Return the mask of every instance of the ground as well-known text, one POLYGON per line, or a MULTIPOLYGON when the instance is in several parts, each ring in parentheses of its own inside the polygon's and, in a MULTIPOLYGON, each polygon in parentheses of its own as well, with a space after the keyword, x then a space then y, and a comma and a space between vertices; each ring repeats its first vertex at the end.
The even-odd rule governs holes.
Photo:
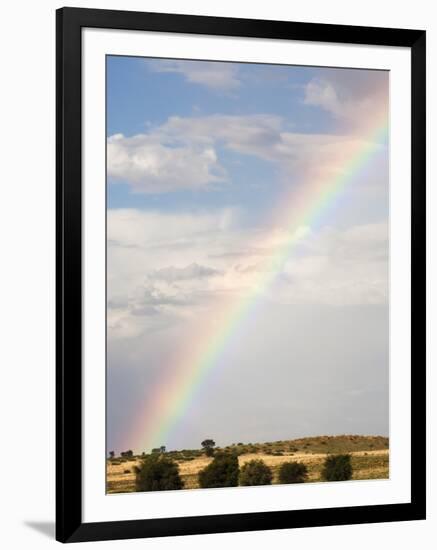
MULTIPOLYGON (((309 474, 308 482, 314 482, 321 481, 321 470, 327 454, 344 453, 350 453, 352 457, 353 479, 357 480, 372 479, 387 479, 389 475, 389 445, 388 438, 377 436, 344 435, 345 436, 324 436, 266 443, 248 444, 238 443, 221 449, 226 450, 235 450, 239 455, 239 462, 240 466, 253 459, 262 459, 273 471, 273 483, 277 483, 278 470, 281 464, 288 461, 296 461, 306 463, 309 474)), ((135 456, 129 459, 123 458, 107 459, 107 493, 131 492, 135 490, 135 476, 134 467, 139 465, 141 461, 141 456, 135 456)), ((193 489, 198 488, 198 473, 213 460, 205 456, 201 450, 185 450, 181 451, 171 451, 166 454, 178 463, 180 473, 185 489, 193 489)))

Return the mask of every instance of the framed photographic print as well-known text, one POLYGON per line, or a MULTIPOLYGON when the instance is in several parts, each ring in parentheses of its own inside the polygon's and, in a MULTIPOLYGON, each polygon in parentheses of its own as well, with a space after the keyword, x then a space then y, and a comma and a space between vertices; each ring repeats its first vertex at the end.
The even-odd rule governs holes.
POLYGON ((66 8, 57 11, 57 540, 67 542, 421 519, 425 518, 425 31, 66 8))

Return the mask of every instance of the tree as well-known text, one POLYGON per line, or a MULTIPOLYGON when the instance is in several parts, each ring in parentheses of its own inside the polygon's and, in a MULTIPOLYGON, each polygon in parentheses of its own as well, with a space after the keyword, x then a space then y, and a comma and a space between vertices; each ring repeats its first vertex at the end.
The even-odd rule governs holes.
POLYGON ((210 439, 206 439, 200 443, 205 452, 206 456, 210 457, 214 455, 214 450, 215 444, 214 440, 210 439))
POLYGON ((228 453, 222 452, 216 454, 212 462, 198 473, 199 485, 203 488, 230 487, 238 486, 239 468, 238 459, 235 453, 228 453))
POLYGON ((183 488, 183 483, 180 477, 177 463, 162 454, 153 454, 145 457, 142 461, 136 472, 136 491, 150 491, 173 490, 178 490, 183 488))
POLYGON ((267 466, 263 460, 251 460, 244 465, 241 470, 239 478, 241 486, 254 486, 267 485, 271 484, 272 480, 272 474, 271 469, 267 466))
POLYGON ((114 451, 110 451, 109 454, 110 459, 113 459, 115 457, 115 453, 114 451))
POLYGON ((126 456, 130 458, 133 457, 133 452, 132 450, 128 450, 127 452, 126 450, 126 456))
POLYGON ((153 448, 151 451, 152 455, 153 454, 165 453, 166 451, 166 447, 164 446, 159 446, 161 447, 153 448))
POLYGON ((281 484, 302 483, 306 480, 308 475, 308 471, 306 465, 295 461, 289 462, 284 462, 281 466, 279 470, 279 481, 281 484))
POLYGON ((338 455, 330 455, 326 457, 322 471, 322 479, 325 481, 344 481, 352 479, 352 472, 351 455, 347 454, 340 454, 338 455))

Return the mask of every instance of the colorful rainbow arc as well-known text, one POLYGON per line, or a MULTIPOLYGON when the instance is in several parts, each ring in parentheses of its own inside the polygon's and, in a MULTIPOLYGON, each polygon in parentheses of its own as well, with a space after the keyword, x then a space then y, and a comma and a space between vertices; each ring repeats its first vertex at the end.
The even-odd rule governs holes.
POLYGON ((381 146, 381 142, 386 141, 388 130, 388 122, 384 112, 366 133, 367 139, 354 142, 347 154, 348 160, 335 167, 335 175, 328 178, 316 177, 306 185, 302 185, 299 193, 294 192, 281 201, 280 212, 275 211, 274 227, 288 227, 288 238, 278 244, 275 240, 274 229, 270 236, 261 243, 257 242, 255 246, 271 250, 271 254, 267 255, 261 270, 256 272, 246 293, 237 299, 232 298, 220 304, 214 314, 214 323, 204 329, 204 333, 196 333, 194 340, 175 356, 175 366, 171 370, 171 376, 162 381, 160 388, 148 402, 139 418, 127 435, 126 443, 142 451, 156 446, 165 444, 169 434, 183 416, 199 388, 216 365, 220 356, 229 344, 235 331, 248 316, 257 302, 274 281, 297 244, 302 238, 310 227, 315 225, 328 207, 381 146))

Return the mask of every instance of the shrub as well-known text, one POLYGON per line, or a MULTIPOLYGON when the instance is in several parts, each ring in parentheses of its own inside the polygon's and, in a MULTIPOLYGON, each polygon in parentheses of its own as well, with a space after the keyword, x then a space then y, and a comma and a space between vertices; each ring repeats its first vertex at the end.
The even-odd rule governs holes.
POLYGON ((230 487, 238 486, 238 482, 239 468, 238 459, 235 453, 227 453, 221 452, 216 454, 212 462, 198 473, 199 485, 203 488, 230 487))
POLYGON ((306 465, 295 461, 289 462, 284 462, 281 466, 279 470, 279 481, 281 484, 302 483, 306 480, 308 475, 308 471, 306 465))
POLYGON ((124 472, 124 474, 128 474, 132 472, 128 469, 125 469, 124 472))
POLYGON ((244 465, 241 470, 239 479, 242 486, 251 486, 270 485, 272 481, 272 473, 270 468, 266 465, 264 461, 260 460, 251 460, 244 465))
POLYGON ((348 454, 340 454, 338 455, 330 455, 326 457, 322 471, 322 479, 325 481, 344 481, 352 479, 352 473, 351 456, 348 454))
POLYGON ((178 466, 174 461, 162 454, 154 454, 145 457, 141 463, 136 474, 136 491, 149 491, 172 490, 183 489, 183 483, 179 475, 179 470, 178 466))
POLYGON ((129 458, 133 457, 133 452, 132 450, 128 450, 128 451, 121 452, 121 457, 125 458, 129 458))

